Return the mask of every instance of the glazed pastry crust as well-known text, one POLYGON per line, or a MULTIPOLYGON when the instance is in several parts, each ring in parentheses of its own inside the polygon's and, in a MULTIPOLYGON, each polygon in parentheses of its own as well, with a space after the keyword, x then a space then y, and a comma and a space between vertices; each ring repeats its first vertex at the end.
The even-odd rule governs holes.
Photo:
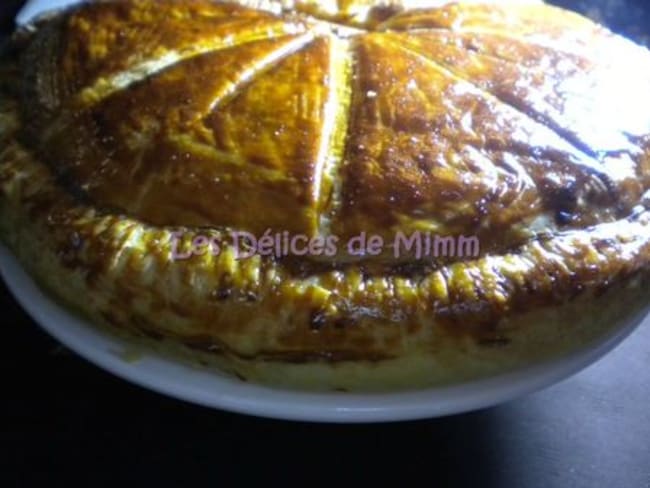
POLYGON ((650 246, 650 214, 647 209, 650 112, 639 107, 643 87, 650 87, 650 54, 578 16, 547 6, 454 5, 414 11, 393 6, 372 12, 353 2, 333 14, 314 10, 306 2, 283 14, 211 2, 98 2, 48 20, 4 57, 0 110, 0 231, 5 242, 52 295, 97 323, 138 334, 166 345, 180 344, 247 379, 304 388, 395 389, 461 381, 505 371, 581 347, 646 309, 650 246), (267 230, 348 238, 362 231, 389 239, 398 232, 477 236, 482 246, 478 256, 417 260, 387 252, 377 255, 238 259, 227 238, 234 229, 261 235, 267 230), (173 259, 200 234, 220 244, 221 253, 173 259))

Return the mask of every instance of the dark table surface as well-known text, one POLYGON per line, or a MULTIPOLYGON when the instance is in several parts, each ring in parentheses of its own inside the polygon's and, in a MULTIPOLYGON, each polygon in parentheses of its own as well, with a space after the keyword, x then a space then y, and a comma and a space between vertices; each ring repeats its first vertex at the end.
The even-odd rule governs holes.
MULTIPOLYGON (((183 486, 198 482, 227 486, 234 481, 248 481, 260 484, 291 481, 303 484, 366 483, 413 483, 420 479, 430 486, 513 487, 617 487, 650 488, 650 320, 607 357, 574 377, 548 389, 498 407, 463 415, 425 421, 377 425, 318 425, 265 420, 204 409, 140 389, 95 368, 64 349, 38 329, 0 285, 0 303, 5 344, 0 358, 2 387, 0 414, 0 486, 58 485, 63 481, 90 486, 141 481, 153 486, 164 484, 183 486)), ((565 5, 596 16, 620 32, 644 41, 650 29, 648 4, 626 0, 564 1, 565 5)), ((2 0, 0 24, 5 30, 11 27, 11 15, 21 2, 2 0)))

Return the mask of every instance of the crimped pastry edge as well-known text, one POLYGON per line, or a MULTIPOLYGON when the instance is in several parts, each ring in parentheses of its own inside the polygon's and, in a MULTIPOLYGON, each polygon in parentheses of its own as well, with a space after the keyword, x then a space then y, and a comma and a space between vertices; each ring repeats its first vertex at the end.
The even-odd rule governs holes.
POLYGON ((211 353, 187 347, 169 338, 153 338, 124 324, 117 327, 96 310, 88 306, 86 286, 80 274, 61 267, 51 255, 46 257, 54 267, 43 265, 42 258, 51 253, 45 246, 17 247, 12 244, 12 249, 22 264, 44 290, 63 307, 87 320, 101 332, 116 336, 128 344, 122 352, 125 361, 137 361, 150 354, 157 354, 193 367, 214 369, 220 374, 225 373, 239 380, 279 388, 295 389, 300 391, 392 392, 453 385, 500 375, 562 358, 594 346, 647 311, 650 276, 641 275, 621 286, 611 288, 599 296, 583 296, 560 307, 546 307, 508 319, 508 341, 503 343, 479 344, 469 338, 440 348, 435 354, 416 353, 393 359, 374 361, 363 360, 330 362, 323 360, 299 363, 275 360, 243 358, 228 352, 211 353))

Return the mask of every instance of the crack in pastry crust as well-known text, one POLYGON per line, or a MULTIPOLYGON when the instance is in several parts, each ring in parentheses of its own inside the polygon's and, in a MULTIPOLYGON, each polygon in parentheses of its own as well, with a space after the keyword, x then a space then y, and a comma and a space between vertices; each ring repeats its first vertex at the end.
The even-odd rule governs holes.
POLYGON ((634 80, 622 77, 631 90, 650 82, 650 54, 579 17, 545 6, 504 8, 465 5, 391 14, 364 25, 345 19, 357 31, 322 30, 322 21, 297 13, 276 16, 247 8, 204 1, 155 3, 144 1, 102 2, 70 12, 44 26, 18 51, 23 60, 22 75, 10 57, 3 62, 16 84, 25 83, 23 98, 3 87, 0 114, 0 228, 3 237, 39 279, 60 298, 97 321, 172 339, 196 348, 265 361, 377 361, 465 349, 472 344, 508 344, 507 335, 523 328, 520 317, 591 303, 632 288, 628 313, 643 308, 650 255, 650 114, 620 94, 620 106, 634 115, 630 120, 574 123, 589 116, 588 102, 601 111, 611 110, 611 102, 600 99, 613 73, 628 73, 626 54, 635 58, 634 80), (256 256, 238 261, 227 237, 232 229, 261 233, 268 228, 314 235, 332 233, 345 239, 364 231, 389 238, 396 232, 434 231, 444 235, 475 234, 481 239, 481 256, 423 261, 397 259, 388 254, 351 259, 271 258, 256 256), (219 244, 222 252, 174 260, 174 249, 186 252, 199 234, 219 244), (602 61, 588 45, 592 42, 619 55, 602 61), (591 145, 589 130, 609 135, 602 148, 591 145), (535 63, 519 65, 513 59, 528 52, 535 63), (42 71, 34 68, 43 55, 50 56, 42 71), (42 31, 55 40, 45 50, 42 31), (576 95, 571 79, 587 90, 576 95), (554 46, 570 46, 560 55, 554 46))

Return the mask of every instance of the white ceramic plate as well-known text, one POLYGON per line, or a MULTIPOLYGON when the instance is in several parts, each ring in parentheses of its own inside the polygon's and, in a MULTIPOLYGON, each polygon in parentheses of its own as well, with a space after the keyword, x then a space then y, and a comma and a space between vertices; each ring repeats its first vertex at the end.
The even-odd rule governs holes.
POLYGON ((45 12, 62 8, 79 2, 81 0, 28 0, 16 17, 16 23, 19 25, 27 24, 33 18, 45 12))
POLYGON ((210 369, 199 369, 149 352, 135 362, 124 360, 124 353, 133 347, 123 339, 106 334, 54 303, 39 289, 7 249, 0 245, 0 273, 18 301, 37 323, 63 344, 91 362, 116 375, 149 389, 197 404, 235 412, 280 419, 333 422, 377 422, 429 418, 473 410, 494 405, 537 390, 570 376, 593 362, 613 348, 641 322, 643 317, 632 318, 624 327, 585 350, 565 358, 498 377, 455 386, 392 394, 309 393, 269 388, 245 383, 210 369))

